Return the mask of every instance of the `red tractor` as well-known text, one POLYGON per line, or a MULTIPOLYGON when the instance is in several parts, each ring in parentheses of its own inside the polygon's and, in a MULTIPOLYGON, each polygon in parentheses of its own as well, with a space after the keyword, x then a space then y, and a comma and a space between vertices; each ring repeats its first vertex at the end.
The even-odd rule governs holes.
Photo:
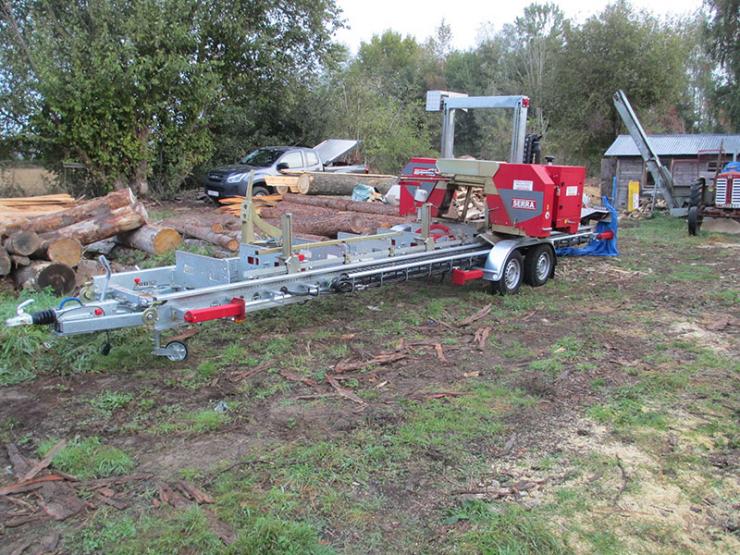
POLYGON ((731 218, 740 221, 740 162, 731 162, 726 164, 720 173, 714 178, 713 186, 708 186, 705 179, 701 178, 692 185, 691 191, 690 206, 688 212, 688 230, 690 235, 697 235, 700 230, 704 216, 716 218, 731 218), (708 203, 707 196, 711 199, 708 203))

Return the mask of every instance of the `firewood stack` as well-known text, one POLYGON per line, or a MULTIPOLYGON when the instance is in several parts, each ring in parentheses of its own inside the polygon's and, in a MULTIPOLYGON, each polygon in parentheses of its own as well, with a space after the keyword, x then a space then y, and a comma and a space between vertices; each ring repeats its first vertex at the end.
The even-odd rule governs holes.
POLYGON ((56 199, 56 206, 50 206, 48 196, 19 199, 0 199, 0 276, 11 276, 18 288, 38 288, 51 287, 57 295, 69 294, 76 286, 76 267, 80 264, 86 245, 117 236, 120 243, 140 249, 152 254, 162 254, 179 245, 181 238, 176 230, 147 224, 147 211, 129 189, 114 191, 106 196, 83 202, 56 199))

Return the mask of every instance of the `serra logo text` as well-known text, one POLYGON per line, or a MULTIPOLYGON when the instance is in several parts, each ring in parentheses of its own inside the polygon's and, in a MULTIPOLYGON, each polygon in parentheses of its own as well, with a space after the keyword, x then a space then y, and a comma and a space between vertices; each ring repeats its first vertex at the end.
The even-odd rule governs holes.
POLYGON ((512 208, 517 209, 536 210, 536 204, 535 200, 531 199, 513 198, 512 201, 512 208))

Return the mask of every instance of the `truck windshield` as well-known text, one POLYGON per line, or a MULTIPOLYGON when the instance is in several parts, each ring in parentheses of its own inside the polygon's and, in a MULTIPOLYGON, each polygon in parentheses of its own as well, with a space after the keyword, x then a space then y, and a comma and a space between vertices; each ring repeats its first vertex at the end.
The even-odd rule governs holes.
POLYGON ((257 167, 267 167, 272 166, 285 151, 281 149, 259 148, 250 152, 241 159, 240 163, 257 167))

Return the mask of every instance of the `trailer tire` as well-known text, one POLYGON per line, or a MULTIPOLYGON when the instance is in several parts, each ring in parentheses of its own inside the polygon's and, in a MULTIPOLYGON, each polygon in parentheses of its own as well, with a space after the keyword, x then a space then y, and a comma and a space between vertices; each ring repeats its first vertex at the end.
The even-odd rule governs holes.
POLYGON ((170 361, 175 362, 180 362, 185 360, 188 358, 189 352, 186 343, 179 341, 170 341, 165 347, 166 354, 165 355, 170 361))
POLYGON ((508 256, 503 265, 501 279, 497 281, 493 281, 491 285, 491 292, 503 295, 512 295, 518 293, 523 280, 524 268, 524 260, 522 255, 518 250, 514 250, 508 256))
POLYGON ((538 287, 544 285, 553 274, 555 263, 555 255, 551 245, 542 244, 531 248, 527 253, 524 260, 523 277, 525 283, 533 287, 538 287))
POLYGON ((695 236, 699 233, 701 226, 702 222, 702 218, 700 214, 698 206, 691 206, 688 211, 688 231, 690 236, 695 236))

